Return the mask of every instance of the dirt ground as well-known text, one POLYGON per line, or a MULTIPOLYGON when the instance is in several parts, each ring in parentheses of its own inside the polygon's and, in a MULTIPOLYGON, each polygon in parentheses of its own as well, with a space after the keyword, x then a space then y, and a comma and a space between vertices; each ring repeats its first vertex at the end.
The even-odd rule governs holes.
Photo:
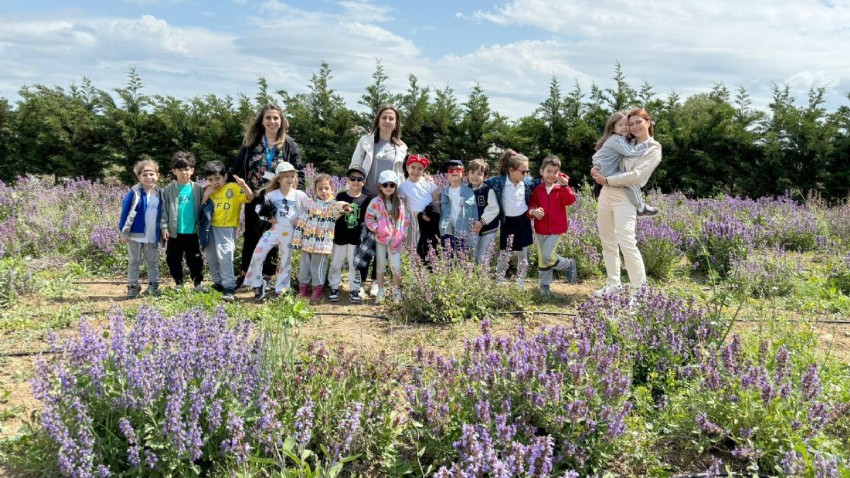
MULTIPOLYGON (((347 292, 343 291, 339 303, 324 302, 314 307, 316 316, 298 328, 298 339, 305 343, 323 339, 329 346, 343 346, 368 355, 385 351, 395 354, 401 350, 412 351, 421 346, 447 353, 463 348, 463 338, 476 336, 480 332, 478 323, 443 325, 398 323, 385 319, 391 312, 386 307, 373 305, 371 299, 362 304, 350 304, 347 292)), ((0 335, 0 390, 5 389, 10 393, 4 400, 0 400, 0 412, 7 410, 14 413, 14 417, 0 422, 0 439, 15 435, 38 407, 30 391, 28 380, 33 375, 36 353, 48 349, 48 332, 22 337, 18 334, 6 333, 0 335)), ((546 304, 546 308, 558 316, 539 313, 523 315, 505 315, 494 318, 492 328, 496 333, 509 333, 522 323, 532 329, 544 324, 566 323, 574 309, 570 306, 560 307, 560 302, 575 303, 592 292, 593 286, 588 284, 572 285, 557 283, 552 285, 555 298, 546 304)), ((82 313, 99 316, 112 307, 144 302, 144 298, 131 301, 124 300, 125 284, 117 283, 83 283, 80 290, 60 302, 81 305, 82 313)), ((237 300, 252 303, 253 291, 243 289, 237 295, 237 300)), ((32 297, 33 305, 45 305, 41 299, 32 297)), ((57 336, 73 333, 73 327, 59 332, 57 336)))
MULTIPOLYGON (((463 339, 476 336, 480 332, 478 323, 444 325, 396 323, 383 317, 391 313, 387 308, 371 304, 371 300, 364 304, 349 304, 347 292, 343 291, 340 302, 332 304, 326 300, 315 307, 316 317, 298 328, 298 339, 305 343, 321 339, 331 346, 339 345, 367 354, 387 351, 394 355, 402 351, 410 352, 421 346, 450 354, 463 348, 463 339)), ((30 391, 28 380, 33 374, 34 353, 48 349, 47 333, 31 335, 26 337, 11 333, 0 334, 0 390, 8 390, 8 397, 0 396, 0 413, 12 417, 0 421, 0 439, 15 435, 32 417, 38 406, 30 391)), ((571 285, 556 282, 552 287, 555 298, 542 305, 543 312, 520 315, 506 314, 493 319, 492 330, 499 334, 508 334, 521 324, 532 330, 542 325, 551 325, 570 322, 575 306, 590 294, 600 284, 590 283, 571 285)), ((113 306, 133 303, 124 300, 125 286, 117 282, 85 284, 63 303, 80 305, 84 313, 98 316, 113 306)), ((814 326, 823 351, 850 363, 850 324, 824 324, 814 326)), ((760 323, 742 322, 736 325, 736 330, 759 333, 760 323)), ((238 301, 252 302, 252 292, 243 289, 237 295, 238 301)), ((59 332, 59 336, 73 333, 73 327, 59 332)), ((0 477, 10 476, 0 464, 0 477)), ((141 304, 145 299, 135 299, 141 304)))

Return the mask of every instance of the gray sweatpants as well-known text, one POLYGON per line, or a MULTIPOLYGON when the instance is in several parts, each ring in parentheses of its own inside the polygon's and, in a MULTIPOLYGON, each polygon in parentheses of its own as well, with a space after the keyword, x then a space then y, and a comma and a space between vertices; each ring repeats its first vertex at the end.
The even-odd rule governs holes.
POLYGON ((555 253, 560 235, 538 235, 535 236, 535 241, 538 248, 538 260, 540 285, 550 285, 553 281, 553 271, 565 271, 568 267, 570 263, 567 259, 555 253))
POLYGON ((127 242, 128 248, 128 283, 132 285, 139 285, 140 265, 143 259, 146 264, 149 284, 159 284, 159 268, 158 247, 158 243, 143 243, 135 241, 131 239, 127 242))
POLYGON ((471 237, 473 243, 470 248, 474 255, 473 257, 476 263, 490 267, 490 260, 495 253, 495 248, 492 247, 496 237, 496 232, 495 230, 483 235, 472 234, 471 237), (487 260, 485 265, 485 256, 489 254, 486 258, 487 260))
POLYGON ((205 250, 211 278, 214 284, 219 284, 226 290, 235 290, 234 262, 235 246, 235 233, 236 229, 232 227, 220 227, 212 226, 210 229, 210 237, 207 246, 205 250))
POLYGON ((323 286, 326 280, 331 254, 306 253, 302 251, 300 257, 300 262, 298 278, 300 284, 310 284, 314 286, 323 286))

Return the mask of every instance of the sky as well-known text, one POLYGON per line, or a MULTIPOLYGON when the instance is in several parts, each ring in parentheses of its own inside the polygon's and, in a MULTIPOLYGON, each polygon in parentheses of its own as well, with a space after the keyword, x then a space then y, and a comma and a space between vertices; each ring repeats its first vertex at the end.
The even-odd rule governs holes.
POLYGON ((827 110, 850 104, 850 0, 639 0, 630 2, 605 0, 439 0, 377 1, 349 0, 87 0, 3 0, 0 10, 0 96, 15 102, 23 85, 39 84, 67 87, 88 77, 96 87, 109 91, 125 86, 129 70, 135 66, 148 94, 172 95, 183 100, 206 94, 255 96, 257 77, 265 77, 272 91, 282 89, 292 94, 307 92, 311 76, 326 61, 333 72, 330 84, 355 111, 365 109, 356 103, 372 80, 377 60, 383 66, 391 93, 404 93, 411 73, 432 90, 450 87, 462 103, 476 83, 483 88, 492 109, 514 119, 532 114, 547 97, 553 76, 566 92, 578 84, 586 94, 593 84, 610 89, 616 63, 636 90, 647 81, 663 99, 673 91, 685 99, 721 83, 732 89, 745 86, 757 108, 767 109, 774 85, 789 85, 798 105, 805 105, 809 87, 827 87, 827 110))

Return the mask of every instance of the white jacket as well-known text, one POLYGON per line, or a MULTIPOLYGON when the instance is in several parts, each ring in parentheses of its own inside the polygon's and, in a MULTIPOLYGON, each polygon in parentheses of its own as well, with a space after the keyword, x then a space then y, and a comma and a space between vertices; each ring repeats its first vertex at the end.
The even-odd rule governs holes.
POLYGON ((642 188, 646 185, 650 177, 662 159, 662 146, 653 139, 649 147, 642 156, 624 156, 622 160, 622 170, 626 172, 606 177, 609 186, 629 186, 635 184, 642 188))
MULTIPOLYGON (((350 163, 349 168, 356 166, 362 167, 367 177, 368 177, 374 157, 374 134, 370 133, 361 137, 358 141, 350 163)), ((403 143, 397 146, 396 160, 393 166, 393 170, 398 176, 400 181, 404 181, 404 165, 407 155, 407 145, 403 143)))

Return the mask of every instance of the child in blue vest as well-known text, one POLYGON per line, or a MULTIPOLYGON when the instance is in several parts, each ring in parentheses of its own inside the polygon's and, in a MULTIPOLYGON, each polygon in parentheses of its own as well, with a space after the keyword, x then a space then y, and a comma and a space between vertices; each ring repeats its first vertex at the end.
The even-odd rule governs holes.
POLYGON ((489 267, 491 257, 493 253, 492 248, 500 222, 499 220, 500 210, 497 198, 492 188, 484 182, 490 167, 485 160, 479 158, 471 161, 467 171, 467 180, 475 195, 475 200, 479 219, 472 224, 472 232, 470 250, 475 252, 473 257, 476 263, 489 267))
POLYGON ((160 224, 162 216, 162 201, 157 182, 159 178, 158 165, 155 161, 147 159, 137 162, 134 166, 134 172, 139 180, 125 196, 122 202, 119 222, 120 240, 128 246, 128 284, 127 297, 131 299, 137 297, 140 292, 139 277, 141 260, 146 262, 149 285, 145 295, 158 295, 159 271, 158 247, 160 240, 160 224))

